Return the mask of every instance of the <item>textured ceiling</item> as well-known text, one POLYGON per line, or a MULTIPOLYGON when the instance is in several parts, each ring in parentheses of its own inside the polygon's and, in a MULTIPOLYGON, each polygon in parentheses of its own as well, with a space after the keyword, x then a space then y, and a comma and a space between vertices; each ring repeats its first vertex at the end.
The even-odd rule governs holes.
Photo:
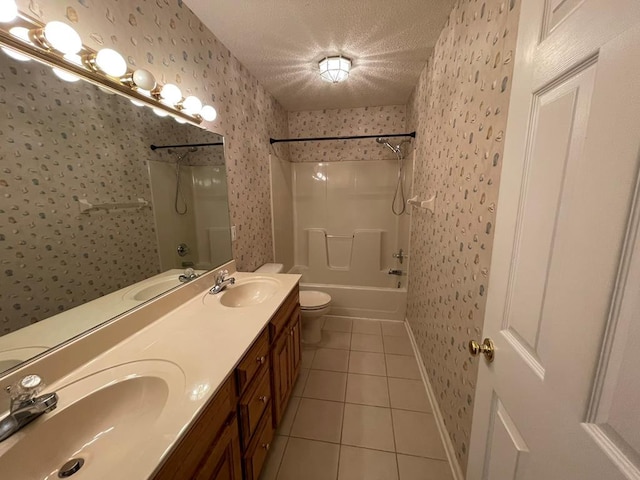
POLYGON ((186 0, 186 4, 203 22, 257 78, 268 91, 289 111, 312 110, 402 104, 406 103, 413 89, 452 7, 452 0, 186 0), (345 82, 335 85, 320 80, 316 63, 326 55, 341 54, 354 60, 350 78, 345 82))

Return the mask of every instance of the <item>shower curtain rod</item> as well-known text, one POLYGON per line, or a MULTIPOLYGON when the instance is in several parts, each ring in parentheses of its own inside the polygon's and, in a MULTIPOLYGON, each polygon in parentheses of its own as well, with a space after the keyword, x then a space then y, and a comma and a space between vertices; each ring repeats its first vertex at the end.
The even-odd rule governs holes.
POLYGON ((152 150, 170 148, 181 148, 194 147, 217 146, 222 146, 224 142, 219 142, 215 143, 210 143, 190 144, 168 145, 157 146, 152 144, 150 147, 152 150))
POLYGON ((314 141, 337 140, 342 140, 365 139, 384 137, 388 138, 391 137, 409 137, 416 138, 416 131, 404 134, 389 134, 367 135, 350 136, 334 137, 314 137, 306 138, 284 139, 278 139, 270 138, 270 144, 285 142, 301 142, 314 141))

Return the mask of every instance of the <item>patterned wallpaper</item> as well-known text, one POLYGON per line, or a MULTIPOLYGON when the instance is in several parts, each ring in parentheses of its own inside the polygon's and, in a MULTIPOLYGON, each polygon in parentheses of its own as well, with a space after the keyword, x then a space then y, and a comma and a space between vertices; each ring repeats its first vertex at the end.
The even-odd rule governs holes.
POLYGON ((88 47, 96 49, 107 47, 114 48, 126 57, 130 65, 148 69, 161 81, 177 83, 184 94, 194 94, 217 109, 218 117, 216 121, 205 126, 225 136, 231 219, 237 227, 237 240, 234 244, 234 254, 239 270, 250 270, 272 259, 271 218, 269 186, 268 156, 271 152, 280 158, 289 158, 286 146, 269 147, 269 137, 288 137, 287 114, 278 103, 180 0, 138 0, 134 3, 115 0, 65 0, 41 2, 37 0, 17 0, 19 8, 45 21, 62 20, 72 24, 88 47))
MULTIPOLYGON (((389 106, 328 110, 289 112, 289 133, 292 138, 386 134, 397 133, 405 133, 406 119, 406 105, 401 105, 389 106)), ((292 162, 319 162, 363 160, 395 159, 394 153, 376 143, 375 139, 309 142, 291 143, 289 147, 292 162)))
MULTIPOLYGON (((220 137, 205 130, 178 124, 169 118, 158 118, 148 109, 135 107, 122 97, 108 94, 85 82, 67 83, 58 79, 49 68, 34 62, 17 62, 0 53, 0 104, 3 112, 0 118, 0 249, 0 336, 156 274, 160 271, 153 214, 150 208, 80 214, 79 198, 94 203, 134 202, 139 198, 151 201, 147 159, 175 161, 175 155, 169 155, 166 150, 151 151, 149 144, 204 142, 216 141, 220 137)), ((193 159, 201 163, 219 163, 221 147, 193 152, 193 159)))
POLYGON ((481 339, 495 221, 495 212, 502 161, 503 148, 520 2, 516 0, 458 0, 440 37, 430 60, 408 105, 408 128, 417 130, 415 158, 414 193, 424 198, 437 194, 435 215, 414 212, 412 222, 408 317, 433 386, 461 467, 466 470, 478 362, 467 352, 467 343, 472 338, 481 339))

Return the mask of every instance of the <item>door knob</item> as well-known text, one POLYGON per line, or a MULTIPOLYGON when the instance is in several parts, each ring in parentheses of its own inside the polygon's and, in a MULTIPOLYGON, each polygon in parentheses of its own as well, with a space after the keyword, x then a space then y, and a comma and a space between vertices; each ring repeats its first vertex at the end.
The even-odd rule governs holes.
POLYGON ((469 351, 472 356, 477 356, 483 354, 488 362, 493 362, 495 355, 495 350, 494 345, 491 339, 485 338, 482 344, 478 344, 474 339, 469 342, 469 351))

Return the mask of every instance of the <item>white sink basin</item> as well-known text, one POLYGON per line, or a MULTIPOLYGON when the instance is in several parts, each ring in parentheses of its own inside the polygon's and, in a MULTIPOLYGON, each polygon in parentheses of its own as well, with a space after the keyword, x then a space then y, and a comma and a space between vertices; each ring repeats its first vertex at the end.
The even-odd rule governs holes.
POLYGON ((177 277, 172 276, 150 281, 151 283, 133 289, 125 293, 124 299, 131 300, 138 302, 143 302, 151 299, 181 284, 177 277))
POLYGON ((220 297, 220 303, 224 306, 234 308, 251 306, 259 304, 271 298, 277 291, 279 287, 279 282, 272 278, 262 277, 245 280, 238 282, 234 285, 227 287, 222 293, 218 294, 220 297))
POLYGON ((3 372, 35 356, 48 350, 48 347, 44 346, 29 346, 31 347, 10 348, 0 351, 0 372, 3 372))
POLYGON ((104 478, 115 473, 117 478, 126 478, 126 471, 119 471, 119 466, 131 461, 132 455, 137 456, 156 438, 161 438, 167 424, 171 422, 172 414, 184 391, 185 378, 181 369, 173 363, 162 361, 141 361, 118 366, 84 378, 57 390, 59 398, 58 407, 51 412, 43 415, 8 439, 19 438, 0 458, 0 470, 3 478, 43 480, 57 479, 59 470, 68 460, 82 458, 84 465, 73 476, 73 480, 104 478))

